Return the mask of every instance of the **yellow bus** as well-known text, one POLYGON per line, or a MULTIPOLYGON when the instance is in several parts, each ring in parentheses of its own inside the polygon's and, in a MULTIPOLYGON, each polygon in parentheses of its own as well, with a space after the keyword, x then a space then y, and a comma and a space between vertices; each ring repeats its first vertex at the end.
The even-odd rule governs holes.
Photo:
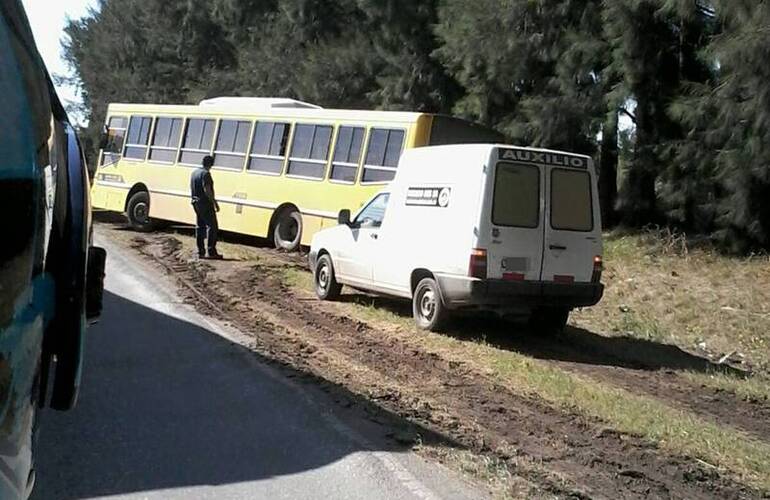
POLYGON ((309 243, 315 231, 336 224, 337 213, 343 208, 356 209, 393 178, 403 149, 428 145, 470 142, 497 142, 502 139, 494 130, 456 118, 426 113, 323 109, 314 105, 289 99, 223 97, 204 101, 196 105, 110 104, 108 111, 92 196, 94 208, 125 213, 132 227, 139 230, 151 230, 154 219, 193 224, 195 219, 190 202, 189 184, 191 169, 199 166, 204 155, 212 155, 215 160, 212 170, 217 200, 221 207, 218 224, 222 230, 272 239, 277 247, 292 250, 309 243))

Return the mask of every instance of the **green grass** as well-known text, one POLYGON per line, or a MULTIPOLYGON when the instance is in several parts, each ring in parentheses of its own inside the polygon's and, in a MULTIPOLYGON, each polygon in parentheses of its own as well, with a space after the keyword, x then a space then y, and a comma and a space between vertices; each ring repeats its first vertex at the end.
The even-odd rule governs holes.
POLYGON ((685 378, 693 383, 720 390, 732 392, 744 399, 748 401, 766 403, 770 402, 770 378, 759 375, 755 375, 745 378, 741 378, 726 374, 716 373, 684 372, 682 374, 685 378))
POLYGON ((278 269, 280 273, 282 282, 286 285, 299 290, 312 291, 313 287, 313 276, 308 272, 292 267, 279 267, 278 269))
POLYGON ((770 445, 752 438, 743 432, 706 421, 689 412, 673 408, 654 398, 630 393, 625 390, 578 375, 568 373, 535 360, 514 353, 504 352, 487 352, 482 355, 495 371, 505 385, 536 394, 556 405, 564 406, 588 416, 600 419, 619 431, 643 437, 677 454, 694 456, 708 463, 730 470, 747 483, 761 489, 770 490, 770 445))
MULTIPOLYGON (((415 329, 410 318, 373 305, 366 299, 360 299, 359 303, 342 305, 358 317, 367 321, 397 325, 407 330, 414 340, 422 342, 427 349, 447 352, 451 357, 464 359, 483 371, 490 372, 503 385, 521 394, 535 394, 556 406, 564 407, 583 415, 601 420, 615 430, 644 438, 677 455, 696 457, 706 462, 730 471, 747 484, 763 490, 770 490, 770 444, 759 441, 741 431, 709 422, 688 411, 674 408, 653 397, 639 395, 596 380, 559 369, 541 361, 513 352, 497 349, 481 341, 469 344, 443 335, 420 332, 415 329)), ((709 385, 719 384, 726 389, 751 397, 770 391, 759 379, 742 380, 725 376, 709 376, 709 385)), ((650 336, 662 336, 658 325, 641 323, 650 336)), ((707 376, 687 372, 687 376, 699 383, 707 376)))
MULTIPOLYGON (((617 431, 638 436, 655 443, 662 448, 679 456, 693 456, 732 473, 745 483, 763 490, 770 490, 770 444, 759 441, 741 431, 709 422, 688 411, 672 407, 653 397, 635 394, 607 383, 599 382, 589 377, 567 372, 541 361, 516 353, 495 348, 482 341, 470 343, 442 335, 420 332, 414 328, 411 318, 374 305, 374 300, 360 297, 357 303, 339 305, 350 313, 366 321, 389 324, 401 327, 416 341, 422 342, 425 348, 448 353, 452 357, 471 362, 473 366, 496 377, 500 383, 521 394, 534 394, 558 407, 564 407, 588 417, 599 419, 617 431)), ((687 372, 685 375, 697 383, 705 383, 711 386, 717 385, 747 397, 755 397, 770 390, 760 379, 743 380, 726 376, 709 376, 687 372)), ((650 319, 640 320, 630 314, 629 325, 646 332, 646 336, 658 338, 664 336, 657 324, 650 319)))

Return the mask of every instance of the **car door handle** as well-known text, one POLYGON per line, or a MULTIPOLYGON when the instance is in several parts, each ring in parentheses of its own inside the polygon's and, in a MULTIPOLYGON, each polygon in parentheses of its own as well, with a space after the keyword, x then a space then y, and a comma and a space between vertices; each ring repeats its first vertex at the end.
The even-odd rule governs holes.
POLYGON ((555 245, 551 244, 553 245, 549 245, 549 249, 554 250, 567 250, 567 247, 562 245, 555 245))
POLYGON ((378 239, 378 234, 376 233, 370 233, 370 237, 375 240, 378 239))

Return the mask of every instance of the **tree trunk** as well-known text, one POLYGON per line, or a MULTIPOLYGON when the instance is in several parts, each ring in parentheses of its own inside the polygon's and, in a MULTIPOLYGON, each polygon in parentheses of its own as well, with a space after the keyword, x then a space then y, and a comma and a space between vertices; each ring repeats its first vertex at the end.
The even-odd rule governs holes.
POLYGON ((602 222, 604 228, 612 228, 616 223, 615 205, 617 200, 617 177, 618 155, 618 114, 616 111, 608 115, 602 130, 602 136, 599 177, 598 184, 602 222))
POLYGON ((636 112, 636 142, 634 150, 633 159, 623 182, 621 210, 622 224, 631 227, 639 227, 656 222, 656 212, 657 214, 655 183, 657 176, 657 158, 655 150, 658 139, 654 120, 657 118, 646 100, 638 97, 636 112))

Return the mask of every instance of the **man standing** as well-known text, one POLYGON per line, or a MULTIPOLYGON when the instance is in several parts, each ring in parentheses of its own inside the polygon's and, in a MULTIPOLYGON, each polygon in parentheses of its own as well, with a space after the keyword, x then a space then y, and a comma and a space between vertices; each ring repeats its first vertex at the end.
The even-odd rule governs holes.
POLYGON ((193 171, 191 178, 191 190, 192 204, 197 217, 196 232, 196 239, 199 258, 205 258, 207 249, 209 259, 222 259, 216 248, 218 233, 217 211, 219 213, 219 206, 215 198, 213 182, 210 170, 214 162, 214 157, 206 155, 202 161, 202 166, 193 171))

